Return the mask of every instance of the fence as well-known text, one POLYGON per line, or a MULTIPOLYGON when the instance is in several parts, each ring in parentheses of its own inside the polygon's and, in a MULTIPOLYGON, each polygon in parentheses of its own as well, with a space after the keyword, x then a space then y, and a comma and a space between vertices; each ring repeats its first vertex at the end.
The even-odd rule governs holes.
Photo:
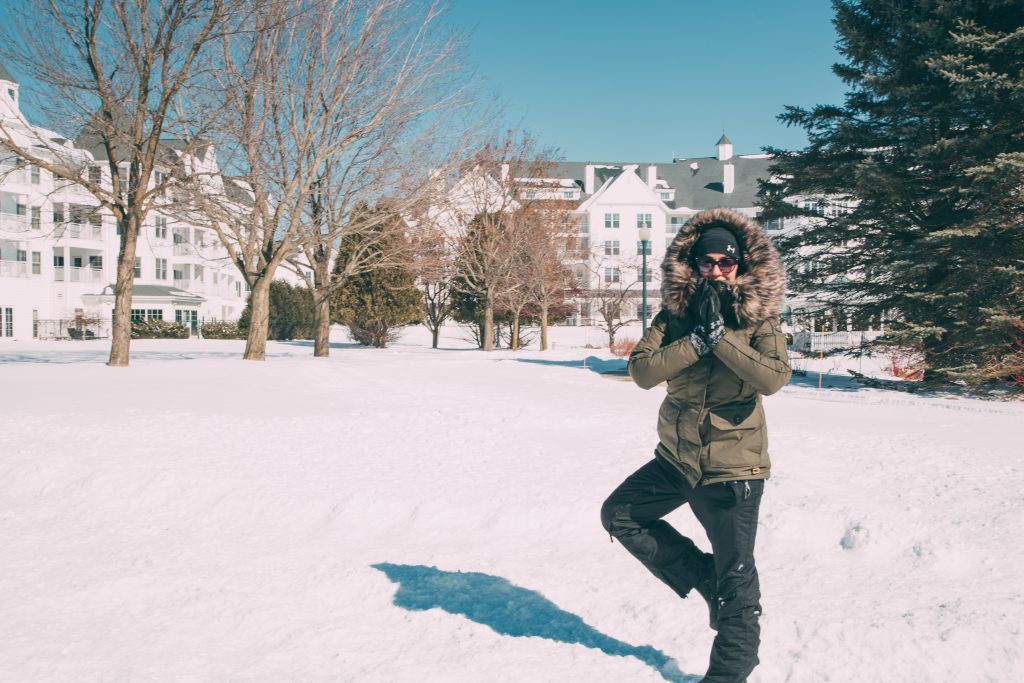
POLYGON ((92 318, 71 318, 69 319, 39 320, 34 322, 37 338, 44 340, 82 340, 106 338, 110 337, 111 331, 111 321, 92 318))
POLYGON ((792 349, 803 352, 829 352, 841 349, 847 349, 858 348, 884 334, 880 331, 841 331, 839 332, 798 332, 793 335, 792 349))

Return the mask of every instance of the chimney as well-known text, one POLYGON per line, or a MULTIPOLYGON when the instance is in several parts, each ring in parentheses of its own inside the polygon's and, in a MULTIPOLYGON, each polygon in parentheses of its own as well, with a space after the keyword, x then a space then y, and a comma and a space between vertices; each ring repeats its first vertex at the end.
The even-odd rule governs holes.
POLYGON ((587 164, 585 168, 584 192, 587 194, 593 194, 595 190, 595 166, 591 164, 587 164))
POLYGON ((724 161, 730 159, 733 155, 733 146, 730 140, 723 134, 719 141, 716 144, 717 159, 724 161))
POLYGON ((732 193, 735 188, 734 165, 730 163, 723 164, 723 189, 724 193, 732 193))
POLYGON ((657 179, 657 169, 656 165, 649 165, 647 168, 647 186, 652 190, 655 188, 657 179))

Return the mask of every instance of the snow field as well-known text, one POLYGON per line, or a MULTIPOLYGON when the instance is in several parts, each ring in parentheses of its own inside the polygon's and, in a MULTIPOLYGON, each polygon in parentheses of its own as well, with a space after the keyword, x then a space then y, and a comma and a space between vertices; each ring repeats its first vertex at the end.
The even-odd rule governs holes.
MULTIPOLYGON (((684 681, 703 673, 712 638, 703 600, 679 600, 602 531, 597 514, 607 493, 651 456, 661 386, 647 392, 593 370, 622 364, 600 351, 578 347, 579 330, 565 330, 554 351, 486 354, 466 349, 454 331, 433 352, 423 330, 411 330, 392 350, 362 350, 339 339, 330 359, 312 359, 307 345, 272 343, 266 363, 242 363, 238 342, 136 342, 137 359, 129 369, 106 368, 103 343, 0 345, 0 420, 4 421, 0 496, 0 679, 24 681, 664 681, 662 674, 638 659, 542 637, 512 637, 445 609, 410 611, 394 603, 398 586, 373 564, 388 563, 487 574, 541 595, 603 634, 635 646, 650 646, 676 659, 684 681)), ((764 600, 761 659, 750 683, 845 681, 1024 681, 1020 531, 1024 526, 1018 438, 1024 407, 1018 404, 919 397, 874 390, 829 391, 794 383, 766 401, 774 470, 762 505, 757 554, 764 600)), ((707 550, 704 534, 685 508, 668 517, 707 550)))

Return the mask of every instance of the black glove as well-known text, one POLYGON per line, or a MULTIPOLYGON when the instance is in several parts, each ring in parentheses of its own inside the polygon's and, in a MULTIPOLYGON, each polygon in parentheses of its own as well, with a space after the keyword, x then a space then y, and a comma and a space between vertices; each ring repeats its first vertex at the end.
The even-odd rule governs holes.
POLYGON ((725 334, 725 324, 721 309, 721 303, 718 290, 710 281, 704 280, 698 290, 697 318, 698 324, 691 336, 691 341, 700 356, 711 353, 725 334), (694 336, 699 337, 699 341, 694 342, 694 336))
POLYGON ((734 307, 735 303, 735 291, 732 285, 726 282, 716 282, 715 285, 719 295, 721 312, 727 327, 739 327, 737 321, 734 307))

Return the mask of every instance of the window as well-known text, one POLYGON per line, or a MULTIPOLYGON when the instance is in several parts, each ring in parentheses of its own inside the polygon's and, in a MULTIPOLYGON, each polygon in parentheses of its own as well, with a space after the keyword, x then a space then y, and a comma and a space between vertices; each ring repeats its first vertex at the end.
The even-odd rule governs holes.
POLYGON ((88 168, 88 178, 89 182, 97 185, 101 185, 102 173, 101 167, 94 165, 88 168))
POLYGON ((685 218, 680 216, 671 216, 668 229, 668 232, 675 235, 685 222, 685 218))
POLYGON ((606 267, 604 270, 604 283, 616 283, 620 282, 620 269, 616 267, 606 267))
POLYGON ((205 234, 203 230, 199 229, 195 229, 193 232, 193 241, 194 245, 198 248, 203 248, 205 245, 205 234))
POLYGON ((780 218, 776 218, 766 221, 764 224, 765 229, 770 232, 775 231, 781 231, 784 227, 784 219, 780 218))
POLYGON ((54 253, 53 260, 53 265, 58 268, 63 267, 65 262, 63 254, 54 253))
POLYGON ((575 192, 571 190, 564 190, 563 193, 563 199, 568 200, 576 199, 575 198, 575 192))
POLYGON ((103 265, 103 255, 90 255, 88 258, 89 267, 93 269, 102 269, 103 265))
POLYGON ((650 266, 646 270, 641 267, 637 269, 638 281, 650 283, 653 281, 653 270, 650 266))
POLYGON ((160 309, 131 309, 131 323, 140 323, 149 320, 163 320, 163 311, 160 309))
POLYGON ((36 230, 41 230, 41 207, 31 207, 31 229, 36 230))
POLYGON ((667 191, 660 191, 659 194, 659 198, 664 201, 669 201, 672 197, 672 193, 667 191))
POLYGON ((645 228, 651 229, 652 225, 652 214, 648 213, 642 213, 636 215, 636 226, 638 229, 645 228))
POLYGON ((645 254, 649 256, 652 254, 651 242, 649 239, 646 243, 642 240, 637 240, 637 255, 639 256, 645 254))
POLYGON ((235 283, 235 289, 236 297, 240 297, 242 296, 241 289, 241 282, 239 281, 235 283))
POLYGON ((16 261, 21 262, 27 262, 27 251, 20 249, 16 249, 16 261))
POLYGON ((157 258, 155 261, 155 279, 163 280, 167 280, 167 259, 157 258))
POLYGON ((193 265, 194 275, 194 279, 197 281, 204 281, 204 270, 203 266, 199 265, 193 265))
POLYGON ((40 177, 41 175, 39 166, 33 164, 30 169, 31 184, 40 184, 40 177))
POLYGON ((16 207, 16 214, 19 216, 23 216, 27 215, 27 209, 26 205, 17 202, 16 207))
POLYGON ((52 217, 54 224, 59 224, 65 221, 64 207, 63 203, 54 203, 52 206, 52 217))
POLYGON ((167 238, 167 219, 162 216, 155 216, 155 237, 162 240, 167 238))
POLYGON ((135 257, 133 277, 137 279, 142 277, 142 261, 141 257, 135 257))
POLYGON ((38 338, 39 334, 38 331, 39 319, 38 310, 33 308, 32 315, 33 326, 32 329, 32 334, 33 338, 38 338))
POLYGON ((154 186, 160 196, 166 196, 166 187, 164 184, 166 180, 166 173, 158 171, 154 171, 153 175, 154 179, 154 186))
POLYGON ((604 241, 604 251, 605 255, 620 255, 620 241, 604 241))
POLYGON ((604 216, 604 228, 620 228, 620 217, 618 213, 605 213, 604 216))
POLYGON ((32 274, 37 275, 41 274, 41 252, 34 251, 32 254, 32 274))
POLYGON ((589 234, 589 215, 584 215, 579 218, 579 232, 583 234, 589 234))
POLYGON ((9 337, 13 337, 13 309, 8 307, 8 308, 3 309, 4 315, 4 327, 3 325, 4 336, 9 337))

